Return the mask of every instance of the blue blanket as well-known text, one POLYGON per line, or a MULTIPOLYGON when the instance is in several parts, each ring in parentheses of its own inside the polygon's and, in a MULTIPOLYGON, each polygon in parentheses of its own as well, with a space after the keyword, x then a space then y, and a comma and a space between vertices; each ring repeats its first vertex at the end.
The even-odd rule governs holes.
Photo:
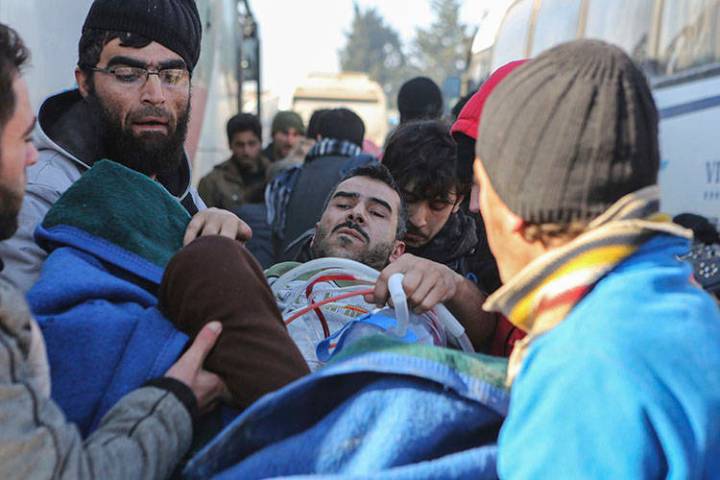
MULTIPOLYGON (((455 351, 424 346, 395 344, 370 347, 366 353, 351 353, 338 361, 258 401, 232 423, 210 444, 193 458, 184 471, 185 478, 249 479, 282 476, 308 476, 324 478, 441 479, 452 478, 496 478, 496 438, 508 405, 508 394, 501 386, 504 369, 503 361, 480 356, 471 357, 455 351)), ((362 342, 388 342, 375 337, 362 342)))
POLYGON ((40 280, 28 294, 28 300, 45 336, 52 379, 52 397, 61 407, 70 421, 77 423, 84 435, 96 428, 103 415, 124 395, 151 379, 163 375, 179 356, 187 341, 187 337, 175 329, 172 325, 156 308, 156 297, 134 282, 117 275, 115 270, 95 257, 76 248, 64 247, 54 251, 45 262, 40 280))
POLYGON ((28 294, 28 301, 45 337, 51 373, 53 399, 60 405, 69 420, 77 424, 84 436, 94 430, 105 413, 123 396, 151 379, 163 375, 180 355, 188 340, 159 312, 155 293, 160 283, 165 265, 182 243, 182 235, 189 216, 172 196, 149 178, 111 162, 103 161, 95 165, 58 200, 36 232, 36 240, 50 252, 38 281, 28 294))

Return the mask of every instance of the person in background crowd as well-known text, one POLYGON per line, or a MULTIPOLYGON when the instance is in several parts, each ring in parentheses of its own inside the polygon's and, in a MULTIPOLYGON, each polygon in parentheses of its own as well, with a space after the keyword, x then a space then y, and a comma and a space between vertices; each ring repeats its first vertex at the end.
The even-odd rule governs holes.
MULTIPOLYGON (((31 316, 22 294, 4 280, 0 280, 0 428, 0 478, 66 478, 70 479, 117 478, 167 478, 190 446, 197 409, 205 410, 220 394, 223 386, 218 377, 202 369, 202 364, 220 334, 221 325, 215 321, 200 329, 197 339, 166 375, 127 395, 105 416, 99 430, 84 440, 75 426, 67 422, 62 412, 50 398, 50 378, 44 342, 37 325, 31 316)), ((37 152, 30 139, 35 121, 30 104, 27 86, 19 72, 30 55, 15 31, 0 23, 0 212, 0 238, 8 238, 16 231, 25 185, 25 168, 37 162, 37 152)))
POLYGON ((0 276, 25 293, 37 278, 46 253, 34 243, 33 233, 54 202, 96 161, 108 158, 155 179, 177 198, 194 218, 188 227, 190 240, 200 235, 221 233, 239 239, 247 239, 252 232, 237 216, 224 210, 208 209, 190 185, 190 164, 183 147, 187 131, 190 107, 191 73, 199 58, 201 39, 201 22, 193 0, 95 0, 85 20, 79 44, 79 59, 75 74, 78 88, 48 98, 41 106, 35 136, 39 157, 37 164, 29 167, 27 191, 20 216, 20 227, 14 236, 0 244, 0 253, 6 264, 0 276))
POLYGON ((264 201, 267 169, 270 164, 269 160, 262 154, 262 128, 258 119, 254 114, 241 113, 232 117, 227 123, 226 127, 229 146, 232 153, 229 159, 218 165, 199 182, 198 189, 199 194, 208 206, 231 210, 247 203, 260 203, 264 201))
POLYGON ((263 151, 263 154, 273 163, 281 160, 287 157, 290 153, 292 149, 305 133, 305 126, 301 117, 296 112, 290 111, 280 111, 275 116, 272 123, 271 130, 272 140, 263 151))
POLYGON ((454 122, 457 120, 461 112, 465 106, 474 95, 477 91, 477 90, 463 96, 459 98, 455 104, 451 109, 450 113, 451 121, 454 122))
MULTIPOLYGON (((284 197, 286 203, 278 202, 278 206, 272 209, 281 215, 277 218, 278 226, 273 228, 276 239, 276 259, 293 259, 297 251, 286 251, 291 244, 300 237, 310 233, 322 214, 322 209, 327 197, 339 180, 353 168, 375 161, 374 157, 362 155, 361 147, 366 129, 361 118, 350 109, 338 108, 323 113, 318 120, 317 133, 319 140, 310 151, 301 167, 286 173, 293 178, 276 178, 277 184, 285 184, 289 192, 284 197)), ((271 201, 277 189, 271 183, 269 195, 271 201)))
POLYGON ((478 229, 474 219, 460 209, 460 204, 470 191, 471 177, 457 175, 456 161, 457 149, 445 123, 437 120, 426 120, 403 124, 389 137, 382 163, 389 169, 400 186, 409 210, 408 231, 404 239, 409 253, 447 265, 452 270, 464 276, 472 277, 484 292, 492 292, 499 286, 493 258, 488 249, 482 228, 478 229))
POLYGON ((420 76, 407 81, 402 85, 398 93, 397 101, 397 105, 400 115, 400 124, 415 120, 428 119, 438 119, 442 116, 444 108, 442 93, 440 89, 434 81, 427 77, 420 76))
POLYGON ((720 377, 713 372, 720 371, 720 311, 711 297, 692 281, 690 265, 677 259, 690 248, 690 233, 659 212, 659 172, 658 115, 645 75, 621 49, 598 41, 584 40, 559 45, 512 71, 488 98, 477 140, 474 177, 480 189, 472 207, 481 211, 504 285, 487 300, 484 309, 501 312, 529 336, 516 344, 508 368, 508 380, 512 385, 510 409, 500 434, 498 471, 500 478, 712 478, 720 475, 720 377))
MULTIPOLYGON (((456 147, 445 123, 438 120, 423 120, 401 124, 388 138, 383 163, 390 171, 400 187, 409 212, 407 230, 404 240, 407 254, 400 261, 421 263, 429 270, 435 270, 439 281, 452 285, 464 294, 459 296, 457 303, 450 302, 448 306, 457 316, 466 319, 474 318, 488 294, 499 286, 494 260, 488 248, 483 229, 478 227, 471 215, 460 210, 460 204, 469 192, 471 177, 459 177, 456 173, 456 147)), ((494 331, 494 315, 488 315, 488 319, 477 323, 485 329, 473 335, 476 349, 481 350, 494 331)), ((423 292, 418 292, 417 298, 410 298, 418 305, 423 305, 423 292)), ((428 303, 438 303, 435 299, 428 298, 428 303)))
POLYGON ((288 156, 282 160, 272 163, 268 171, 268 180, 271 180, 281 173, 295 166, 301 165, 304 161, 308 153, 318 140, 318 122, 321 115, 329 110, 327 109, 318 109, 313 112, 310 118, 305 136, 298 141, 293 148, 288 156))

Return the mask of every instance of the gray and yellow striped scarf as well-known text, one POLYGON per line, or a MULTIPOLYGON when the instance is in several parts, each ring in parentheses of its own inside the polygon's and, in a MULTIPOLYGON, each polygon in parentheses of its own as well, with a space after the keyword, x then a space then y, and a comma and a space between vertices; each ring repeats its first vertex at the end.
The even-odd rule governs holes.
POLYGON ((536 338, 552 329, 559 324, 600 279, 631 255, 651 237, 657 234, 667 234, 690 238, 691 232, 671 222, 666 215, 659 213, 659 191, 658 186, 648 187, 623 197, 602 215, 590 223, 587 231, 562 247, 553 250, 533 261, 510 281, 488 298, 483 308, 489 311, 500 311, 515 325, 529 334, 516 344, 509 362, 507 382, 510 386, 521 367, 529 346, 536 338))

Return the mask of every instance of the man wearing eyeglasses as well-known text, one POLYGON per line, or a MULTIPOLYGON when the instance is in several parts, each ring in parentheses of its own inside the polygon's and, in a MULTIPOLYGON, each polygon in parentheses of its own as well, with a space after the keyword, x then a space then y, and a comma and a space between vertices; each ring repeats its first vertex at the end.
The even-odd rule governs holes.
POLYGON ((40 154, 37 164, 28 169, 27 192, 20 215, 20 228, 14 237, 0 244, 0 252, 6 264, 0 276, 25 292, 35 283, 46 254, 33 240, 33 232, 51 206, 69 186, 97 161, 108 158, 149 176, 157 181, 176 197, 194 218, 186 231, 185 244, 202 235, 215 234, 246 240, 251 234, 249 227, 235 215, 224 210, 207 209, 190 182, 191 177, 189 162, 183 147, 187 132, 190 107, 192 71, 199 59, 202 29, 194 0, 94 0, 85 22, 79 44, 79 59, 75 74, 78 88, 49 98, 40 107, 35 142, 40 154))

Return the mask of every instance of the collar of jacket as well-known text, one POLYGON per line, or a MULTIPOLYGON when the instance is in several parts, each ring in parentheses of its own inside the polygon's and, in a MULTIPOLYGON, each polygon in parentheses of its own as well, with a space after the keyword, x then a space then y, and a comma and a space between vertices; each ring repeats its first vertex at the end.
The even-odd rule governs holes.
POLYGON ((452 214, 438 234, 427 244, 416 248, 408 247, 407 252, 419 257, 425 258, 446 265, 453 270, 457 270, 459 260, 473 253, 478 245, 477 230, 475 220, 469 215, 458 209, 456 213, 452 214))
POLYGON ((528 336, 517 343, 512 353, 508 370, 508 383, 512 382, 519 370, 530 343, 539 336, 551 330, 566 318, 572 310, 602 278, 639 249, 644 243, 657 234, 666 234, 691 239, 691 232, 669 221, 667 216, 659 213, 659 189, 653 185, 623 197, 602 215, 591 222, 586 232, 562 247, 553 250, 536 259, 486 300, 483 310, 502 312, 516 327, 528 332, 528 336))
MULTIPOLYGON (((35 135, 37 150, 53 150, 71 159, 81 171, 88 169, 101 159, 106 158, 104 145, 102 141, 103 135, 99 128, 100 123, 76 88, 47 98, 40 107, 35 135)), ((173 195, 179 198, 185 197, 190 189, 191 175, 190 161, 184 151, 183 157, 177 170, 167 174, 158 175, 158 181, 173 195)))
POLYGON ((325 138, 316 143, 308 153, 305 160, 308 163, 320 157, 332 156, 351 157, 361 154, 363 149, 353 143, 348 141, 329 138, 325 138))
POLYGON ((128 271, 154 283, 159 283, 165 267, 170 259, 182 246, 183 236, 190 219, 189 215, 176 198, 170 195, 160 184, 141 174, 114 162, 103 160, 98 162, 70 187, 52 207, 35 233, 36 242, 48 252, 63 246, 75 247, 99 258, 123 270, 128 271))
POLYGON ((256 175, 261 173, 264 174, 270 164, 269 160, 261 153, 256 162, 252 165, 247 165, 241 164, 239 160, 233 155, 228 159, 228 161, 215 167, 216 168, 222 168, 223 165, 228 165, 225 169, 225 173, 237 177, 241 178, 246 175, 256 175))

